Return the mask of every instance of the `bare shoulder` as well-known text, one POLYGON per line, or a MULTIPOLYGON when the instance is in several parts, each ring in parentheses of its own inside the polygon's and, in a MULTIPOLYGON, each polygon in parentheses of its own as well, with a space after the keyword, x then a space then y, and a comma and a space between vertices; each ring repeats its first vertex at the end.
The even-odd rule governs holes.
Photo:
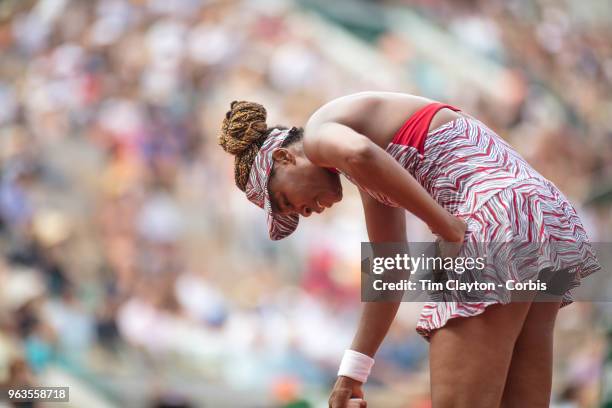
POLYGON ((364 91, 343 96, 334 99, 326 103, 316 110, 310 117, 306 124, 305 129, 305 133, 311 133, 324 123, 331 122, 335 122, 347 124, 361 120, 367 115, 371 116, 372 112, 377 108, 385 105, 401 103, 407 105, 421 105, 429 100, 425 98, 405 93, 376 91, 364 91))
POLYGON ((355 94, 351 94, 336 98, 327 102, 317 109, 309 118, 304 129, 306 134, 310 133, 311 134, 324 123, 333 122, 338 118, 340 111, 344 111, 348 105, 355 101, 362 93, 355 94))
POLYGON ((337 131, 349 129, 367 137, 379 146, 386 145, 403 120, 418 107, 428 103, 428 99, 404 93, 370 91, 346 95, 329 101, 316 110, 310 117, 304 129, 304 146, 307 152, 311 152, 323 139, 327 139, 331 130, 337 131))
POLYGON ((321 128, 332 123, 337 123, 341 113, 347 110, 347 106, 353 101, 357 94, 353 94, 340 97, 327 102, 311 114, 304 128, 304 146, 307 150, 314 145, 322 133, 321 128))

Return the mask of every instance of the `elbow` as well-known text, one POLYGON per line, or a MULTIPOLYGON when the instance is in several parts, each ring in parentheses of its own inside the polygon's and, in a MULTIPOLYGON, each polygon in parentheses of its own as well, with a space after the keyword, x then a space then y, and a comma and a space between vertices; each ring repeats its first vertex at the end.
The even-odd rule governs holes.
POLYGON ((347 167, 354 169, 355 168, 363 168, 363 166, 366 166, 372 162, 375 156, 376 152, 376 147, 373 143, 368 140, 365 140, 354 143, 348 150, 345 156, 345 160, 347 167))

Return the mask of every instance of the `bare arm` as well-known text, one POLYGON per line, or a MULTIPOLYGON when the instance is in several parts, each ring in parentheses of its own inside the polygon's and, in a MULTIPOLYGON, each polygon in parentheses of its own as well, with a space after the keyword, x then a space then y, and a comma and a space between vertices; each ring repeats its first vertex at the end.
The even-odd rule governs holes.
MULTIPOLYGON (((363 310, 356 334, 352 343, 351 349, 373 357, 387 333, 399 307, 401 298, 396 301, 364 302, 363 310)), ((375 200, 362 190, 361 194, 369 240, 374 243, 389 242, 406 242, 405 211, 400 208, 394 208, 386 206, 375 200)))
MULTIPOLYGON (((396 315, 400 304, 400 300, 383 302, 364 302, 358 327, 350 349, 373 357, 384 339, 396 315)), ((365 192, 361 192, 361 195, 369 238, 371 242, 402 242, 406 241, 405 218, 405 209, 388 207, 376 201, 365 192)), ((363 398, 362 384, 354 379, 340 376, 335 385, 330 398, 330 404, 331 408, 344 407, 350 397, 363 398)))
MULTIPOLYGON (((324 167, 334 167, 348 174, 360 185, 370 190, 382 193, 404 208, 392 208, 379 203, 367 194, 362 192, 362 199, 369 238, 371 242, 404 242, 406 238, 404 209, 408 210, 428 224, 431 229, 449 241, 462 241, 466 226, 440 206, 418 182, 388 154, 379 146, 366 137, 341 124, 328 123, 319 127, 304 140, 304 148, 307 155, 314 163, 324 167)), ((387 333, 400 305, 400 300, 388 302, 365 302, 359 324, 352 344, 351 349, 373 357, 387 333)), ((353 379, 340 376, 337 381, 330 397, 330 408, 345 408, 347 399, 353 397, 363 398, 362 384, 353 379)))
POLYGON ((336 123, 327 123, 320 125, 315 131, 309 131, 308 136, 304 142, 305 151, 310 160, 321 166, 337 168, 348 174, 360 185, 370 190, 379 192, 392 200, 421 219, 429 226, 431 230, 440 235, 445 241, 456 242, 463 240, 465 224, 442 208, 416 180, 393 158, 379 146, 373 143, 370 139, 346 126, 336 123))

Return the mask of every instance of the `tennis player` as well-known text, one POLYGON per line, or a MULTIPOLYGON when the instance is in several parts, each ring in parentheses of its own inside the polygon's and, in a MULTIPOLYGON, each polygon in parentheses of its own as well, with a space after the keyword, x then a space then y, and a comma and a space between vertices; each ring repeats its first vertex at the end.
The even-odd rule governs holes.
MULTIPOLYGON (((423 221, 445 242, 463 246, 471 242, 508 242, 513 245, 529 242, 562 242, 570 244, 537 252, 527 263, 515 262, 511 258, 515 248, 510 248, 500 276, 519 282, 535 280, 542 269, 567 272, 573 279, 567 290, 552 302, 514 302, 502 295, 496 300, 484 302, 427 302, 415 328, 430 344, 431 395, 433 407, 475 408, 508 407, 548 407, 551 393, 553 329, 559 307, 571 303, 571 289, 579 284, 581 279, 599 268, 582 224, 573 207, 556 187, 536 171, 511 147, 483 123, 455 107, 412 95, 382 92, 364 92, 335 99, 314 112, 303 128, 268 127, 265 108, 256 102, 234 101, 222 124, 220 143, 224 150, 235 155, 235 182, 251 202, 264 209, 271 239, 280 240, 296 230, 300 218, 322 212, 342 199, 341 174, 360 189, 369 239, 373 242, 406 242, 405 212, 409 211, 423 221)), ((329 401, 330 407, 365 406, 363 388, 374 362, 374 357, 398 310, 399 302, 365 302, 353 342, 344 355, 329 401)))

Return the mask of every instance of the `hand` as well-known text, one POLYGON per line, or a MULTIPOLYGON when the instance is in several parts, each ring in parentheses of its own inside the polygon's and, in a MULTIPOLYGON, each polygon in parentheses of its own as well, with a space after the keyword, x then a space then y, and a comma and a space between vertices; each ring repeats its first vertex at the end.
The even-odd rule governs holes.
POLYGON ((464 242, 452 242, 446 241, 442 239, 438 239, 436 243, 437 243, 437 256, 441 258, 455 258, 459 253, 464 242))
POLYGON ((431 232, 447 242, 451 242, 462 243, 464 238, 465 233, 467 229, 467 223, 462 219, 447 212, 447 216, 446 220, 439 230, 430 225, 429 226, 431 232))
POLYGON ((367 403, 363 400, 364 394, 362 388, 362 383, 349 377, 339 376, 332 390, 329 400, 329 408, 367 408, 367 403))
POLYGON ((465 233, 467 229, 467 223, 462 219, 456 216, 452 216, 452 221, 455 238, 461 237, 460 238, 451 240, 441 237, 437 242, 439 251, 438 256, 444 258, 449 257, 453 258, 459 254, 460 250, 464 243, 465 233))
POLYGON ((459 244, 459 245, 463 244, 465 238, 465 234, 467 230, 467 223, 461 218, 456 216, 452 216, 451 225, 452 223, 452 229, 454 232, 452 237, 443 237, 444 240, 448 242, 455 243, 459 244))

